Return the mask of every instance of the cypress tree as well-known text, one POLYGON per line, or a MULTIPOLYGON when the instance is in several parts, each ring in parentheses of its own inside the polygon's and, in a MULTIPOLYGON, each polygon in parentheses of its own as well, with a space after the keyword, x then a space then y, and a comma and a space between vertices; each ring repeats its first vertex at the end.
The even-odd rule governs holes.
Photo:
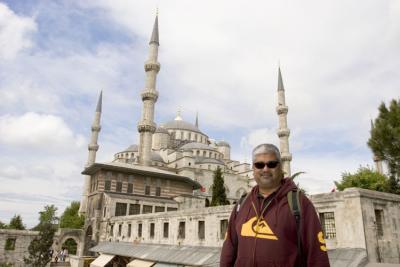
POLYGON ((224 184, 224 179, 223 177, 221 168, 218 166, 216 170, 214 172, 213 178, 212 193, 212 197, 211 206, 216 206, 229 204, 228 199, 227 201, 226 190, 224 184))

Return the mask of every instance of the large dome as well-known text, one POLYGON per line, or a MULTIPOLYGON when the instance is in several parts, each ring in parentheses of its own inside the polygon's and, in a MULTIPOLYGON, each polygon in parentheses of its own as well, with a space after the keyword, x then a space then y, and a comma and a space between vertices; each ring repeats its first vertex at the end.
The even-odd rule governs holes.
POLYGON ((197 132, 201 133, 201 131, 194 125, 188 122, 181 120, 172 120, 174 121, 170 121, 164 124, 164 128, 166 129, 181 130, 185 130, 197 132))

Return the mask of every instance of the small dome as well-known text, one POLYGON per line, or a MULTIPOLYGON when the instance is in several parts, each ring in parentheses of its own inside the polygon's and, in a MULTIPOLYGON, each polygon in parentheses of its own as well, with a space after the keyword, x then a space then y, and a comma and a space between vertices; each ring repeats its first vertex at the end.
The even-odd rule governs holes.
POLYGON ((156 133, 158 133, 169 134, 168 130, 163 126, 158 127, 155 132, 156 133))
POLYGON ((131 145, 126 149, 123 151, 121 152, 138 152, 139 150, 138 145, 134 144, 132 145, 131 145))
POLYGON ((205 144, 196 142, 191 142, 189 143, 188 143, 180 147, 180 149, 186 150, 199 149, 215 150, 216 149, 205 144))
POLYGON ((224 141, 219 141, 218 143, 217 141, 217 146, 221 146, 230 147, 230 144, 228 142, 224 141))
POLYGON ((161 156, 156 152, 152 151, 151 154, 151 159, 154 161, 156 161, 160 162, 165 163, 161 156))

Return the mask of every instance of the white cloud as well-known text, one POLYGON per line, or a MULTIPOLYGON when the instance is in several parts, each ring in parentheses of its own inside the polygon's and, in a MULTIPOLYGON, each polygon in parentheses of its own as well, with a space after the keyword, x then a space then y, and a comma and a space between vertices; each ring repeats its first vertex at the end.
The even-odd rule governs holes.
MULTIPOLYGON (((145 75, 143 68, 156 7, 160 7, 160 54, 161 70, 156 84, 160 95, 155 108, 157 123, 173 119, 177 107, 182 107, 184 120, 194 121, 195 111, 199 112, 201 129, 212 138, 229 138, 234 159, 249 160, 252 147, 261 142, 278 143, 276 135, 277 124, 276 105, 277 65, 280 60, 286 92, 286 100, 289 107, 288 123, 291 130, 290 149, 293 154, 292 171, 304 170, 308 173, 298 178, 312 192, 328 192, 344 170, 355 171, 358 165, 370 162, 370 154, 365 145, 368 134, 370 118, 376 116, 379 103, 398 96, 400 60, 400 6, 397 0, 381 1, 327 1, 307 0, 300 3, 293 1, 256 1, 251 3, 236 1, 148 1, 99 0, 34 5, 36 21, 16 14, 3 4, 0 4, 0 25, 6 25, 6 31, 0 30, 0 57, 8 59, 0 62, 0 115, 0 150, 7 149, 7 157, 0 158, 0 179, 14 181, 0 190, 0 192, 13 192, 17 188, 28 194, 30 190, 42 196, 64 195, 69 183, 79 189, 82 185, 81 171, 88 155, 83 136, 88 139, 97 96, 100 89, 104 90, 103 101, 102 130, 99 137, 98 161, 110 161, 114 153, 138 141, 136 125, 141 113, 140 90, 144 88, 145 75), (20 53, 33 45, 31 35, 35 33, 35 50, 30 53, 20 53), (3 38, 5 32, 10 42, 4 43, 3 38), (28 148, 21 154, 20 148, 28 148), (8 31, 13 24, 13 32, 8 31)), ((25 210, 21 204, 16 209, 25 210)), ((26 210, 33 208, 27 204, 26 210)))
POLYGON ((61 117, 53 116, 55 115, 40 114, 29 112, 20 116, 4 115, 0 117, 0 142, 7 145, 21 147, 48 149, 55 150, 59 148, 69 149, 70 148, 80 148, 84 143, 84 138, 79 135, 75 135, 61 117))
POLYGON ((36 24, 33 18, 19 16, 9 9, 7 5, 0 3, 0 59, 13 59, 22 49, 30 48, 33 44, 31 39, 31 35, 37 30, 36 24))

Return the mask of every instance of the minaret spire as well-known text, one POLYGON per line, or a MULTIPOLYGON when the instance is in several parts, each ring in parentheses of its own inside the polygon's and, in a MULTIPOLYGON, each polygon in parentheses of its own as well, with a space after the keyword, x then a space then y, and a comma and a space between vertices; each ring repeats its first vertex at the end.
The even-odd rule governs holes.
POLYGON ((195 126, 198 128, 199 127, 198 120, 198 112, 196 112, 195 126))
MULTIPOLYGON (((94 118, 93 123, 91 129, 92 133, 90 142, 88 146, 88 158, 85 168, 91 165, 95 162, 96 158, 96 153, 99 147, 97 143, 99 133, 101 129, 100 121, 101 117, 102 107, 102 92, 101 90, 98 100, 97 104, 94 118)), ((82 214, 86 213, 87 209, 87 202, 90 189, 91 180, 89 175, 84 175, 85 179, 84 190, 79 211, 82 214)))
POLYGON ((157 13, 153 27, 153 29, 149 44, 151 45, 153 43, 157 44, 159 47, 159 38, 158 21, 158 10, 157 13))
POLYGON ((285 93, 280 66, 278 69, 278 105, 276 109, 279 119, 279 128, 277 132, 278 136, 280 140, 280 149, 281 153, 282 165, 284 173, 287 177, 291 176, 290 163, 292 159, 292 155, 289 151, 289 139, 290 131, 287 125, 287 118, 288 108, 285 103, 285 93))
POLYGON ((154 113, 155 103, 158 98, 158 93, 156 89, 156 77, 160 69, 160 63, 157 61, 158 57, 159 37, 158 32, 158 15, 156 15, 152 33, 149 44, 149 50, 148 59, 144 65, 146 76, 145 87, 141 93, 143 104, 142 114, 140 122, 138 124, 138 130, 140 134, 139 157, 140 163, 147 166, 151 165, 152 136, 156 129, 156 125, 154 121, 154 113))

